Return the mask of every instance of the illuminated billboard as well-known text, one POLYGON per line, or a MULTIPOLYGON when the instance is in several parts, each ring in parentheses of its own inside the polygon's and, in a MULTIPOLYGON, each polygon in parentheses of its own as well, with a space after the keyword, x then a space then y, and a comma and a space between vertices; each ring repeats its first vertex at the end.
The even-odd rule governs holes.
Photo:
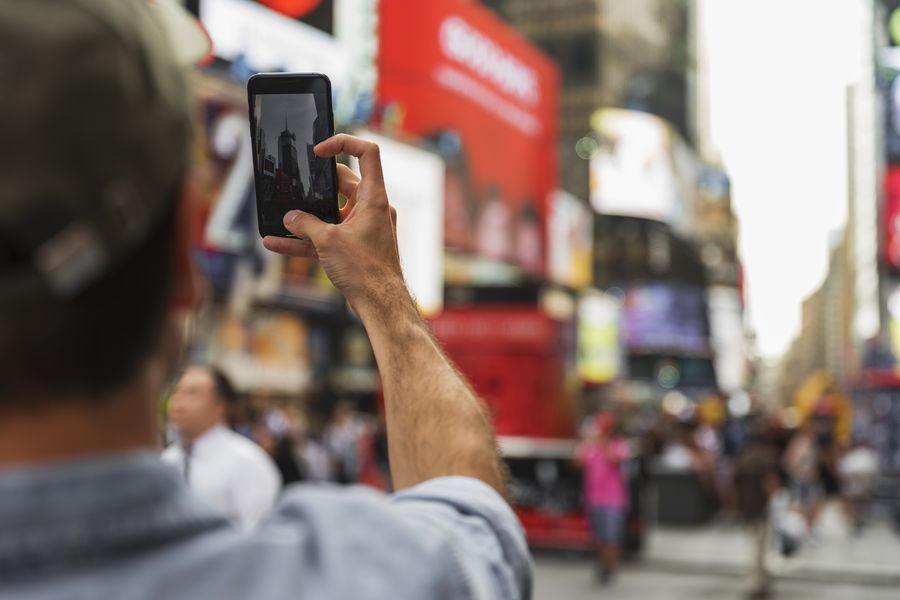
POLYGON ((669 146, 667 126, 661 119, 646 113, 617 109, 604 109, 596 112, 592 118, 592 126, 602 140, 599 151, 590 158, 590 191, 591 203, 598 213, 640 217, 666 222, 671 220, 676 209, 676 183, 669 146))
POLYGON ((702 287, 686 284, 663 282, 652 282, 628 287, 623 306, 622 339, 625 349, 630 352, 641 353, 664 353, 708 355, 710 348, 709 324, 705 294, 702 287))
MULTIPOLYGON (((439 311, 443 304, 443 222, 444 164, 441 158, 434 153, 367 131, 356 131, 355 135, 373 141, 379 145, 383 174, 390 202, 397 211, 397 234, 401 263, 407 284, 422 311, 427 315, 439 311)), ((354 168, 358 170, 355 158, 352 162, 354 168)))
POLYGON ((543 276, 546 268, 546 224, 549 200, 556 186, 558 71, 551 61, 491 12, 477 3, 460 0, 382 0, 379 4, 376 107, 382 129, 399 131, 436 142, 447 161, 445 188, 445 246, 517 265, 535 276, 543 276))
POLYGON ((550 279, 555 282, 576 289, 582 289, 591 284, 592 256, 593 216, 589 207, 574 196, 562 190, 557 190, 552 199, 550 210, 548 239, 549 253, 548 261, 550 279))

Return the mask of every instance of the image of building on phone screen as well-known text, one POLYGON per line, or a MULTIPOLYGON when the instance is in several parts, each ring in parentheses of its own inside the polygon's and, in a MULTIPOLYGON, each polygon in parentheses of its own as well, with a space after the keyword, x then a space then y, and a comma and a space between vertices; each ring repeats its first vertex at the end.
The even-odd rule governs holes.
POLYGON ((255 122, 256 144, 254 152, 259 178, 258 190, 260 210, 260 217, 266 225, 280 223, 286 211, 297 208, 316 214, 327 213, 327 204, 335 202, 335 192, 328 159, 316 156, 313 150, 315 143, 329 137, 327 100, 324 94, 267 94, 255 96, 255 122))

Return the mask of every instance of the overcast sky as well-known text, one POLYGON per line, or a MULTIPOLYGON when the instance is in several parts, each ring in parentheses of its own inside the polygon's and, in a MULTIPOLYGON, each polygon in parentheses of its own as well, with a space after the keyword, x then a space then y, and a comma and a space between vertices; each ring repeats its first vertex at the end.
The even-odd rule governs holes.
POLYGON ((708 26, 705 33, 709 49, 712 135, 733 181, 733 200, 740 223, 740 247, 745 263, 751 320, 758 334, 759 352, 771 358, 785 351, 799 329, 800 302, 820 285, 826 273, 829 245, 847 218, 846 85, 859 76, 859 6, 864 0, 705 0, 701 5, 708 26))

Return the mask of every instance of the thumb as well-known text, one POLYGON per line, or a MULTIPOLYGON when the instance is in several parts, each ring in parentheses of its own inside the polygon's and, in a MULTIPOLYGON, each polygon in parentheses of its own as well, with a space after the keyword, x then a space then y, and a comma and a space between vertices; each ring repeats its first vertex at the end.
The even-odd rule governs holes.
POLYGON ((315 245, 320 236, 325 229, 332 226, 324 222, 314 215, 298 210, 291 210, 285 214, 283 221, 285 227, 292 233, 298 237, 308 239, 315 245))

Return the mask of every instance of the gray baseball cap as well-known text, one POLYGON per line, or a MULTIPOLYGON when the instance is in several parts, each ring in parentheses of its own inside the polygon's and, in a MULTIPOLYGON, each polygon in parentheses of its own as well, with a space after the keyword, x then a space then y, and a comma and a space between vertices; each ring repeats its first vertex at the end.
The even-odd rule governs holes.
POLYGON ((187 67, 210 54, 210 42, 197 21, 174 0, 3 0, 0 4, 0 305, 20 304, 51 297, 64 301, 79 294, 129 255, 160 220, 187 165, 192 135, 193 106, 189 95, 187 67))

